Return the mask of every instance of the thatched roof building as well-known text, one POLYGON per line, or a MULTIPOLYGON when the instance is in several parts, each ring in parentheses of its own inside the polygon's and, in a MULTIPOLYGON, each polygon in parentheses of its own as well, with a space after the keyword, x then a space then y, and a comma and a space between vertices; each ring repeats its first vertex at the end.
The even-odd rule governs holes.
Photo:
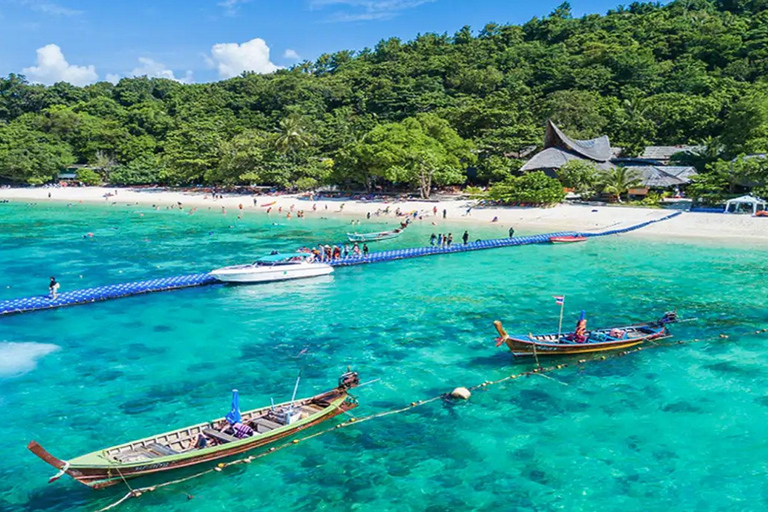
POLYGON ((569 160, 587 160, 593 162, 598 169, 609 170, 616 166, 610 161, 614 154, 608 137, 604 135, 595 139, 585 140, 572 139, 567 136, 551 121, 548 121, 543 150, 535 155, 521 167, 520 171, 543 171, 549 175, 552 175, 569 160))

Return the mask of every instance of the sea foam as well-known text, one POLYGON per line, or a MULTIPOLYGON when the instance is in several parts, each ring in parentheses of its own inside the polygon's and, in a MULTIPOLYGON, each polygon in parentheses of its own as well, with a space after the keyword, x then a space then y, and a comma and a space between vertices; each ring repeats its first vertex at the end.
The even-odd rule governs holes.
POLYGON ((16 376, 32 370, 37 366, 37 361, 44 356, 60 349, 60 347, 53 344, 30 342, 0 342, 0 377, 7 377, 16 376))

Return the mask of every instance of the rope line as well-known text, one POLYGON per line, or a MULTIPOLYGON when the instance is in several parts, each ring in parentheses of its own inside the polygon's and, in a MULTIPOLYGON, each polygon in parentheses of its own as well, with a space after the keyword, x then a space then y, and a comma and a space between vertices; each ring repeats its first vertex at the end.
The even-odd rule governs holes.
MULTIPOLYGON (((357 418, 352 418, 334 426, 300 438, 269 448, 266 452, 225 463, 219 463, 215 467, 187 477, 137 489, 130 489, 128 493, 115 502, 95 512, 103 512, 113 508, 133 497, 138 497, 147 492, 151 492, 164 487, 185 482, 213 472, 220 472, 227 467, 251 462, 286 448, 329 433, 336 430, 376 419, 407 412, 415 408, 429 404, 439 400, 452 399, 449 393, 444 393, 427 399, 411 402, 409 405, 357 418)), ((550 373, 570 367, 587 365, 611 359, 616 359, 637 352, 680 345, 688 345, 708 341, 703 339, 692 340, 682 340, 666 343, 657 343, 644 347, 640 346, 626 350, 579 360, 575 363, 562 363, 544 367, 537 367, 531 370, 509 375, 493 381, 486 381, 468 388, 471 391, 482 390, 489 387, 525 377, 540 376, 548 378, 562 385, 569 386, 545 374, 550 373)), ((728 340, 731 336, 720 333, 719 340, 728 340)), ((767 333, 768 329, 752 331, 756 334, 767 333)))

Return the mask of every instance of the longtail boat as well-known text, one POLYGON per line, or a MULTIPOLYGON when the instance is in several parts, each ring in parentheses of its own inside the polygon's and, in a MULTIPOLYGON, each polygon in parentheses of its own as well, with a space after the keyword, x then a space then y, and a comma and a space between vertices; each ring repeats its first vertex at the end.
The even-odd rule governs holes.
POLYGON ((360 234, 358 233, 347 233, 347 237, 350 242, 356 242, 358 243, 379 241, 396 238, 402 233, 402 228, 381 232, 360 234))
POLYGON ((221 418, 89 453, 67 460, 58 459, 33 440, 26 447, 44 461, 60 471, 49 479, 50 483, 67 474, 79 482, 95 489, 111 486, 123 480, 192 466, 217 460, 265 446, 303 430, 321 423, 356 407, 358 402, 347 391, 359 385, 358 373, 349 371, 340 377, 336 388, 315 396, 240 413, 240 420, 234 424, 227 418, 221 418), (238 424, 252 428, 252 434, 239 438, 238 424))
POLYGON ((497 347, 505 343, 515 356, 545 356, 570 355, 624 349, 638 345, 651 340, 660 340, 671 336, 667 325, 678 320, 675 312, 668 312, 660 320, 626 326, 587 331, 578 329, 572 333, 561 333, 517 335, 509 335, 505 330, 500 321, 493 322, 500 336, 496 340, 497 347))
POLYGON ((550 237, 549 242, 553 244, 562 244, 583 242, 587 241, 587 237, 579 236, 559 236, 557 237, 550 237))

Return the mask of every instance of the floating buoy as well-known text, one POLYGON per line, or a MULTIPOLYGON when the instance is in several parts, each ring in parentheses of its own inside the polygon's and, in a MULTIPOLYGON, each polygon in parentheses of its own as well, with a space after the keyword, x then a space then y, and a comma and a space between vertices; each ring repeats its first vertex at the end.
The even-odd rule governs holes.
POLYGON ((471 392, 467 388, 463 387, 456 387, 450 394, 451 397, 454 398, 466 400, 471 397, 471 392))
POLYGON ((296 439, 292 441, 294 445, 295 444, 297 444, 300 442, 298 441, 300 440, 296 439))
POLYGON ((722 339, 726 339, 730 337, 726 334, 721 334, 718 336, 722 339))

